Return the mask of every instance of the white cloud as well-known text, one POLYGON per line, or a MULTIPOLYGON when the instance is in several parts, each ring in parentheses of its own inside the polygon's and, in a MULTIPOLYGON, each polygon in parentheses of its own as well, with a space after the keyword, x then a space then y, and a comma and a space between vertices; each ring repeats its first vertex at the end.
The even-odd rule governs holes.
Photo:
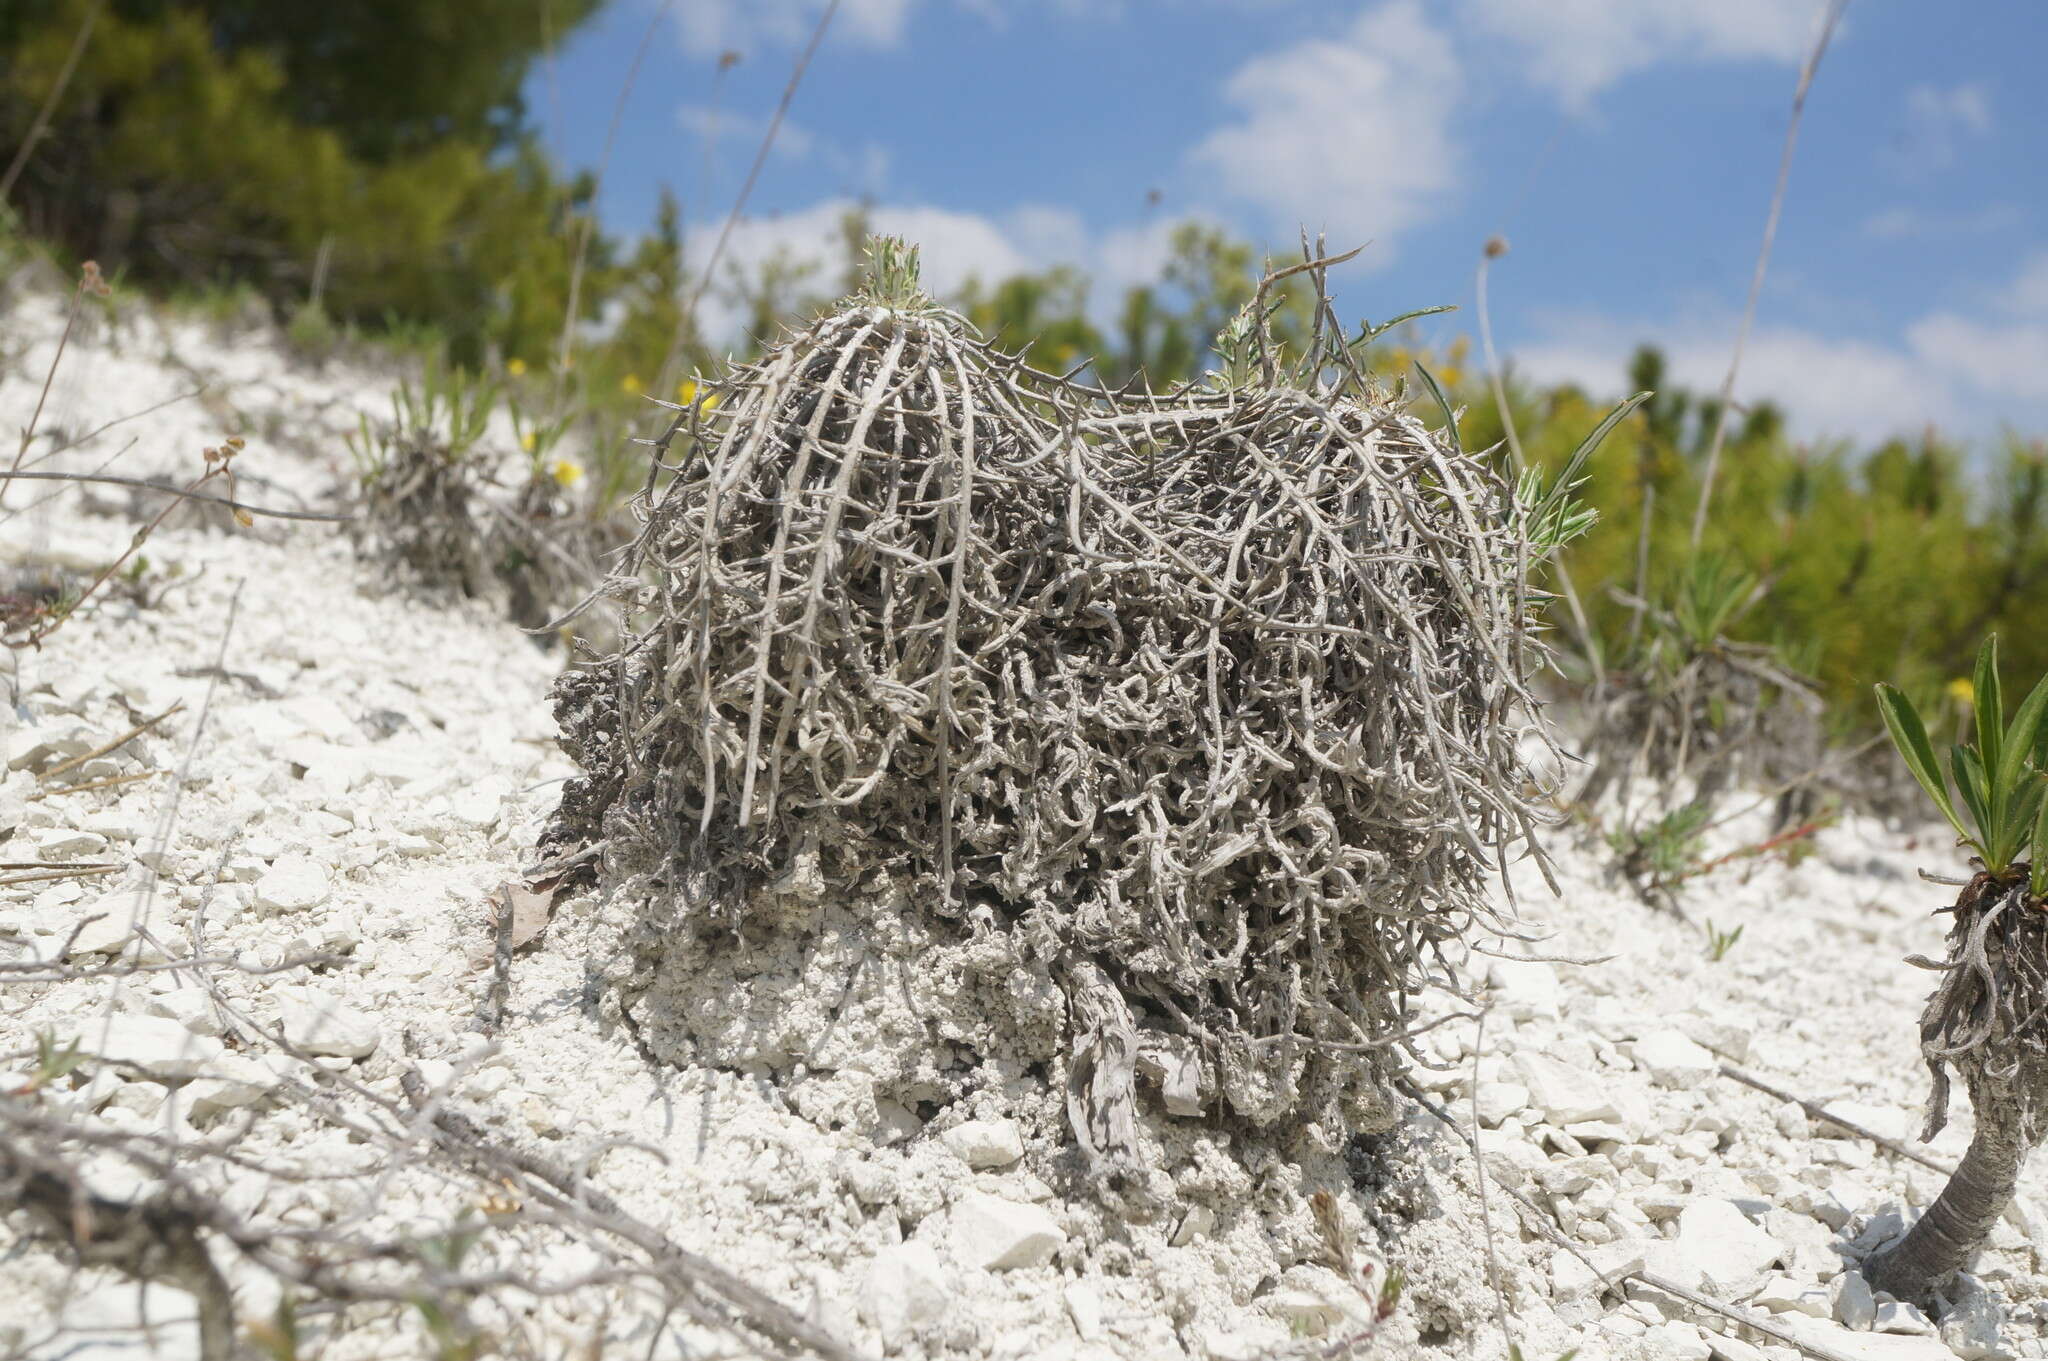
POLYGON ((2033 321, 2001 322, 1941 312, 1914 323, 1905 331, 1908 342, 1926 364, 1947 376, 1955 387, 1986 397, 2028 403, 2048 402, 2048 324, 2033 321))
MULTIPOLYGON (((678 0, 672 8, 684 44, 695 53, 714 55, 733 49, 749 57, 761 43, 786 46, 806 41, 825 11, 827 0, 678 0)), ((900 43, 917 0, 842 0, 830 31, 867 47, 890 48, 900 43)))
POLYGON ((2048 250, 2034 252, 2020 269, 2013 284, 2003 295, 2003 301, 2007 309, 2025 315, 2048 317, 2048 250))
POLYGON ((1523 49, 1522 76, 1578 107, 1620 79, 1666 61, 1749 60, 1798 63, 1813 40, 1820 0, 1572 0, 1463 0, 1462 13, 1475 28, 1523 49))
POLYGON ((1273 225, 1290 238, 1298 226, 1327 231, 1335 249, 1374 240, 1367 262, 1382 265, 1392 258, 1394 238, 1438 213, 1459 182, 1461 159, 1449 127, 1462 97, 1462 69, 1447 37, 1428 22, 1417 0, 1390 0, 1365 12, 1340 38, 1314 39, 1250 59, 1227 80, 1223 96, 1239 112, 1236 120, 1212 132, 1190 153, 1195 164, 1216 174, 1222 189, 1263 209, 1273 225))
MULTIPOLYGON (((1751 336, 1735 392, 1739 403, 1770 399, 1786 411, 1801 437, 1849 436, 1866 441, 1918 430, 1931 424, 1966 437, 1985 437, 2008 425, 2026 429, 2048 424, 2048 250, 2039 250, 2022 263, 1991 305, 1974 315, 1946 309, 1920 317, 1890 339, 1832 336, 1794 327, 1766 325, 1751 336)), ((1736 328, 1732 317, 1721 324, 1696 324, 1673 333, 1669 327, 1582 316, 1552 319, 1539 342, 1519 348, 1513 357, 1518 372, 1543 383, 1570 381, 1602 396, 1619 392, 1626 358, 1638 343, 1650 338, 1664 350, 1673 382, 1697 391, 1716 391, 1723 380, 1736 328)))
POLYGON ((1993 205, 1978 210, 1949 212, 1929 209, 1917 204, 1903 204, 1874 214, 1862 223, 1861 230, 1866 236, 1889 240, 1915 238, 1979 235, 2006 230, 2019 225, 2023 215, 2011 204, 1993 205))
POLYGON ((1890 158, 1895 168, 1910 178, 1946 169, 1958 159, 1964 139, 1989 135, 1994 125, 1988 91, 1982 84, 1966 84, 1947 89, 1922 84, 1908 91, 1902 124, 1890 147, 1890 158))
MULTIPOLYGON (((1870 341, 1832 338, 1791 327, 1762 328, 1751 334, 1735 392, 1738 403, 1772 400, 1792 418, 1794 433, 1802 437, 1848 436, 1872 440, 1934 424, 1955 425, 1961 411, 1949 389, 1921 368, 1914 354, 1870 341)), ((1722 328, 1694 327, 1674 334, 1665 327, 1595 318, 1572 318, 1553 323, 1545 340, 1515 350, 1515 372, 1542 383, 1574 382, 1599 395, 1617 395, 1623 386, 1626 360, 1640 342, 1655 342, 1665 354, 1671 383, 1697 391, 1716 392, 1725 376, 1735 332, 1733 320, 1722 328)))
MULTIPOLYGON (((884 203, 865 206, 871 232, 901 236, 920 247, 925 290, 941 298, 958 293, 971 279, 989 284, 1018 273, 1039 271, 1057 264, 1075 265, 1089 276, 1093 304, 1111 307, 1126 287, 1155 278, 1168 255, 1172 223, 1162 222, 1092 234, 1076 214, 1058 207, 1031 204, 997 217, 926 205, 884 203)), ((834 293, 847 266, 842 224, 846 214, 863 206, 848 197, 819 201, 798 212, 746 220, 736 225, 718 266, 716 283, 730 280, 736 268, 742 277, 756 278, 771 261, 816 265, 804 282, 812 293, 834 293)), ((742 318, 715 290, 701 305, 706 332, 721 337, 733 333, 742 318)), ((719 231, 708 225, 692 233, 688 244, 694 268, 703 267, 719 231)))
MULTIPOLYGON (((687 105, 677 108, 677 121, 682 128, 700 138, 713 138, 717 143, 738 142, 750 149, 758 145, 765 134, 769 119, 742 111, 701 106, 687 105)), ((777 130, 774 153, 796 160, 807 159, 816 148, 817 140, 809 129, 786 117, 777 130)))

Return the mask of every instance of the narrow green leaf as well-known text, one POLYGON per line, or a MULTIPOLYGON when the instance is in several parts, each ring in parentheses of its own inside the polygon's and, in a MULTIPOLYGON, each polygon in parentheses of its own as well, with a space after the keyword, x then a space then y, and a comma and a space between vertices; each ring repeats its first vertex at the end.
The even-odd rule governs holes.
POLYGON ((2009 791, 2019 786, 2023 778, 2028 759, 2034 753, 2042 728, 2044 716, 2048 716, 2048 676, 2044 676, 2024 700, 2003 737, 2003 748, 1998 768, 1998 782, 2009 791))
POLYGON ((1423 317, 1457 310, 1455 305, 1439 305, 1419 309, 1401 314, 1386 322, 1375 325, 1367 321, 1361 321, 1361 334, 1353 346, 1369 344, 1404 323, 1423 317))
POLYGON ((1893 686, 1880 683, 1875 687, 1880 713, 1896 747, 1910 772, 1960 836, 1967 838, 1968 833, 1959 819, 1938 767, 1935 754, 1923 723, 1908 698, 1893 686))
POLYGON ((1987 795, 1987 778, 1981 759, 1973 747, 1959 743, 1951 746, 1951 776, 1977 830, 1977 835, 1973 837, 1966 835, 1986 861, 1986 869, 1995 873, 2006 867, 1997 861, 1988 840, 1996 832, 1987 795))
POLYGON ((2029 848, 2029 842, 2044 796, 2048 794, 2048 783, 2035 773, 2023 773, 2008 804, 1999 833, 2000 845, 1994 850, 2009 864, 2029 848))
POLYGON ((1612 430, 1638 407, 1654 395, 1652 391, 1644 391, 1631 396, 1612 410, 1577 447, 1560 474, 1555 486, 1562 488, 1572 485, 1584 465, 1612 430))
MULTIPOLYGON (((2004 719, 1997 661, 1997 639, 1995 633, 1986 636, 1977 656, 1973 680, 1974 712, 1978 754, 1986 772, 2002 769, 2001 752, 2004 719)), ((1991 790, 1994 799, 2003 791, 1991 790)))
POLYGON ((1413 365, 1438 405, 1444 420, 1446 437, 1454 454, 1463 455, 1463 448, 1453 409, 1441 385, 1418 359, 1413 365))
POLYGON ((2044 799, 2041 811, 2035 825, 2030 853, 2030 890, 2037 898, 2048 892, 2048 799, 2044 799))

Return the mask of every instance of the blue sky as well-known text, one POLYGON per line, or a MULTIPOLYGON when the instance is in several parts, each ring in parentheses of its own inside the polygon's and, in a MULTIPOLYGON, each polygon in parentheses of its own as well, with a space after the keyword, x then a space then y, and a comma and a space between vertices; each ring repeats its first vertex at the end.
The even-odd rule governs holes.
MULTIPOLYGON (((1286 254, 1304 224, 1339 248, 1372 243, 1336 280, 1340 315, 1377 317, 1440 302, 1462 305, 1427 334, 1441 344, 1472 325, 1473 271, 1489 234, 1511 241, 1490 285, 1495 335, 1521 372, 1618 392, 1625 355, 1643 339, 1664 345, 1682 382, 1711 389, 1725 370, 1764 222, 1799 65, 1813 37, 1819 0, 842 0, 727 254, 739 262, 828 252, 840 212, 865 199, 878 226, 920 241, 936 288, 1065 262, 1088 273, 1104 312, 1125 286, 1155 277, 1172 224, 1199 216, 1286 254)), ((2048 433, 2048 88, 2037 69, 2048 44, 2048 8, 2033 0, 1979 0, 1960 6, 1853 0, 1815 83, 1738 398, 1779 398, 1804 436, 1872 438, 1933 423, 1967 437, 2048 433)), ((566 162, 595 168, 634 53, 655 26, 605 173, 602 212, 615 232, 644 231, 664 183, 684 200, 701 264, 825 0, 614 0, 529 86, 529 109, 566 162), (716 66, 726 50, 742 57, 721 79, 716 66)))

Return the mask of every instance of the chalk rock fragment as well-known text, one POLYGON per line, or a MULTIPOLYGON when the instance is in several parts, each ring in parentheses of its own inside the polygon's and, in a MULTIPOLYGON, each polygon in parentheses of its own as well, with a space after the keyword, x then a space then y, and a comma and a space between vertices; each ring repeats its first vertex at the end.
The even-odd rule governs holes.
POLYGON ((374 1052, 381 1038, 377 1020, 319 989, 302 985, 284 985, 273 990, 279 1002, 279 1017, 287 1040, 310 1054, 362 1058, 374 1052))
POLYGON ((918 1327, 941 1317, 951 1305, 951 1287, 933 1248, 925 1242, 905 1242, 883 1248, 874 1258, 866 1274, 859 1307, 862 1314, 879 1331, 884 1352, 893 1353, 900 1349, 918 1327))
POLYGON ((1036 1266, 1048 1262, 1067 1235, 1052 1215, 1038 1206, 1023 1204, 978 1191, 968 1191, 951 1210, 950 1225, 954 1250, 960 1261, 991 1271, 1036 1266))
POLYGON ((1621 1114, 1604 1084, 1587 1073, 1544 1055, 1527 1051, 1515 1053, 1513 1066, 1530 1093, 1530 1104, 1544 1113, 1547 1123, 1559 1126, 1588 1121, 1617 1120, 1621 1114))
POLYGON ((1602 1289, 1602 1278, 1614 1281, 1617 1289, 1623 1288, 1618 1278, 1646 1268, 1645 1245, 1641 1240, 1625 1239, 1590 1248, 1584 1254, 1598 1274, 1574 1253, 1559 1251, 1552 1257, 1552 1296, 1557 1303, 1566 1303, 1595 1295, 1602 1289))
POLYGON ((256 882, 255 901, 258 907, 273 912, 298 911, 312 908, 327 902, 332 891, 327 869, 304 854, 287 854, 280 857, 256 882))
POLYGON ((1876 1319, 1876 1304, 1870 1287, 1861 1273, 1853 1270, 1842 1273, 1829 1285, 1833 1317, 1844 1326, 1858 1332, 1870 1331, 1876 1319))
POLYGON ((1729 1200, 1701 1199, 1688 1204, 1679 1215, 1676 1245, 1680 1257, 1714 1295, 1728 1301, 1746 1300, 1769 1281, 1783 1250, 1779 1244, 1729 1200))
POLYGON ((180 1079, 194 1077, 225 1054, 220 1040, 195 1034, 173 1020, 158 1017, 124 1014, 82 1019, 73 1033, 58 1035, 60 1046, 76 1038, 81 1054, 160 1079, 180 1079))
POLYGON ((1021 1133, 1016 1121, 1007 1119, 979 1119, 968 1121, 942 1134, 939 1141, 970 1167, 981 1170, 1004 1167, 1021 1160, 1024 1151, 1021 1133))
POLYGON ((2002 1335, 2003 1316, 1996 1300, 1976 1278, 1966 1273, 1958 1273, 1947 1292, 1953 1304, 1940 1321, 1939 1333, 1942 1340, 1963 1361, 2007 1361, 2015 1354, 2002 1335))
POLYGON ((1677 1030, 1661 1030, 1645 1036, 1627 1047, 1635 1064, 1660 1086, 1677 1089, 1695 1088, 1709 1080, 1717 1071, 1717 1062, 1713 1054, 1677 1030))

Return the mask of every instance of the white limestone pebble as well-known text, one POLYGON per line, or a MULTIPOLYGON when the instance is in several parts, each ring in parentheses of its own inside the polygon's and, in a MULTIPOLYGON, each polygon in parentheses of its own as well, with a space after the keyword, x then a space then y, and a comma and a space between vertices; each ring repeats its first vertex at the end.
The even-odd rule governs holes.
POLYGON ((1475 1090, 1475 1101, 1480 1122, 1489 1128, 1497 1127, 1505 1121, 1528 1107, 1530 1098, 1529 1088, 1519 1083, 1481 1081, 1475 1090))
POLYGON ((99 854, 107 849, 109 843, 106 837, 94 832, 71 828, 45 828, 36 833, 34 839, 36 852, 40 858, 58 860, 99 854))
POLYGON ((142 962, 157 962, 163 958, 162 950, 136 939, 137 926, 151 923, 161 930, 167 910, 164 904, 132 889, 102 895, 79 912, 76 921, 82 921, 69 945, 69 957, 93 954, 118 954, 132 946, 142 962))
POLYGON ((1997 1301, 1975 1276, 1959 1272, 1947 1292, 1951 1306, 1940 1320, 1939 1333, 1942 1341, 1964 1361, 2005 1361, 2014 1354, 2003 1335, 2004 1318, 1997 1301))
POLYGON ((279 1078, 272 1069, 256 1060, 230 1054, 223 1056, 207 1066, 202 1075, 189 1082, 182 1090, 193 1118, 202 1118, 223 1110, 248 1106, 260 1100, 278 1084, 279 1078))
POLYGON ((1925 1336, 1855 1332, 1831 1322, 1792 1316, 1788 1324, 1791 1331, 1808 1343, 1851 1361, 1955 1361, 1955 1354, 1938 1339, 1925 1336))
POLYGON ((161 1079, 182 1079, 196 1076, 224 1055, 224 1047, 218 1039, 197 1035, 175 1021, 158 1017, 126 1014, 84 1019, 68 1034, 60 1027, 57 1036, 60 1047, 76 1038, 80 1054, 161 1079))
POLYGON ((1636 1066, 1660 1086, 1678 1089, 1696 1088, 1708 1081, 1717 1071, 1717 1062, 1713 1054, 1677 1030, 1661 1030, 1642 1037, 1626 1048, 1636 1066))
POLYGON ((1104 1322, 1104 1304, 1100 1290, 1092 1284, 1076 1281, 1065 1286, 1062 1293, 1064 1303, 1078 1335, 1085 1342, 1092 1342, 1101 1336, 1104 1322))
POLYGON ((1787 1276, 1777 1276, 1767 1283, 1764 1288, 1751 1297, 1752 1304, 1775 1313, 1790 1312, 1817 1318, 1825 1318, 1831 1315, 1831 1304, 1828 1291, 1820 1287, 1803 1285, 1787 1276))
POLYGON ((1681 1322, 1668 1321, 1648 1328, 1642 1340, 1643 1354, 1661 1361, 1711 1361, 1712 1349, 1695 1326, 1681 1322))
POLYGON ((1513 1066, 1530 1095, 1530 1104, 1544 1113, 1547 1123, 1560 1126, 1587 1121, 1616 1120, 1621 1116, 1606 1085, 1584 1072, 1546 1055, 1522 1049, 1514 1055, 1513 1066))
POLYGON ((866 1272, 858 1309, 878 1333, 885 1353, 893 1353, 901 1349, 917 1328, 943 1316, 951 1304, 952 1291, 944 1269, 930 1244, 918 1241, 889 1245, 877 1253, 866 1272))
POLYGON ((1679 1214, 1676 1248, 1687 1268, 1718 1297, 1731 1301, 1746 1300, 1770 1281, 1784 1248, 1731 1201, 1708 1198, 1691 1201, 1679 1214))
POLYGON ((1936 1332, 1934 1325, 1923 1310, 1913 1304, 1886 1298, 1877 1303, 1871 1331, 1881 1333, 1904 1334, 1931 1336, 1936 1332))
POLYGON ((309 1054, 361 1058, 374 1052, 380 1040, 380 1026, 372 1017, 319 989, 304 985, 283 985, 272 990, 279 1003, 279 1018, 287 1040, 309 1054))
POLYGON ((1555 968, 1545 961, 1496 959, 1489 961, 1488 978, 1496 999, 1514 1020, 1555 1019, 1560 1015, 1560 984, 1555 968))
POLYGON ((1854 1270, 1843 1272, 1829 1286, 1833 1318, 1851 1331, 1870 1331, 1876 1319, 1877 1306, 1870 1287, 1861 1273, 1854 1270))
POLYGON ((978 1169, 990 1169, 1008 1166, 1023 1158, 1024 1148, 1021 1131, 1016 1121, 1008 1119, 978 1119, 965 1122, 940 1135, 940 1142, 970 1167, 978 1169))
POLYGON ((99 744, 91 730, 75 725, 59 729, 56 725, 35 725, 18 728, 8 737, 7 766, 9 770, 39 769, 58 760, 84 754, 99 744))
POLYGON ((1645 1243, 1641 1240, 1625 1239, 1583 1250, 1586 1261, 1581 1261, 1578 1254, 1560 1251, 1552 1257, 1552 1294, 1555 1301, 1568 1302, 1592 1296, 1601 1291, 1603 1278, 1621 1286, 1619 1278, 1646 1269, 1645 1243))
POLYGON ((325 903, 331 897, 332 887, 327 869, 307 855, 294 853, 280 856, 256 882, 255 901, 258 907, 274 912, 307 910, 325 903))
POLYGON ((993 1271, 1035 1266, 1048 1262, 1067 1235, 1051 1214, 1036 1205, 1023 1204, 978 1191, 969 1191, 953 1206, 950 1216, 951 1241, 956 1255, 964 1263, 993 1271))

